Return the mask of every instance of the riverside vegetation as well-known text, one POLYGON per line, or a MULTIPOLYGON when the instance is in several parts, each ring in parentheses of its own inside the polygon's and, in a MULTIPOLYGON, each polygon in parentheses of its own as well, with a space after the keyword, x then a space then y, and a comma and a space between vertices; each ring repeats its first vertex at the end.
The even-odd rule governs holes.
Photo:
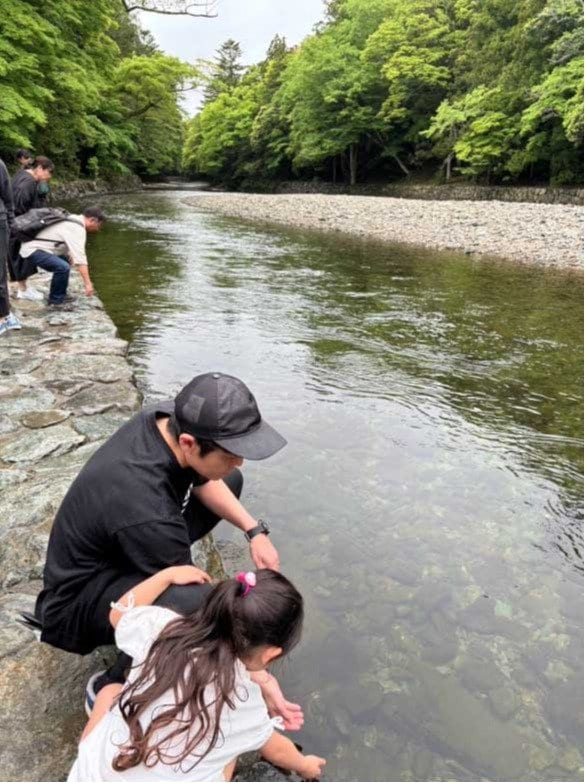
POLYGON ((149 178, 182 171, 233 184, 258 184, 260 180, 310 179, 316 176, 333 181, 452 179, 505 183, 572 185, 581 182, 583 145, 582 6, 575 0, 490 0, 489 4, 457 0, 325 0, 325 17, 299 46, 291 47, 276 34, 262 62, 244 68, 239 42, 228 39, 213 62, 188 63, 162 53, 149 33, 140 28, 132 9, 207 16, 214 3, 138 0, 131 5, 124 0, 50 0, 41 7, 28 0, 3 0, 0 38, 0 157, 12 161, 16 147, 32 147, 58 162, 60 176, 108 176, 131 173, 149 178), (179 99, 187 91, 206 84, 202 110, 187 121, 179 99))
POLYGON ((570 186, 582 179, 583 109, 582 6, 574 0, 493 0, 475 3, 454 0, 327 0, 325 18, 298 47, 288 48, 283 38, 275 36, 263 61, 244 70, 240 64, 241 51, 237 42, 229 39, 218 53, 202 111, 187 124, 183 163, 187 171, 230 182, 319 177, 352 183, 373 178, 393 179, 423 175, 506 183, 516 181, 570 186))
POLYGON ((197 67, 161 53, 150 34, 140 28, 122 0, 50 0, 41 5, 25 0, 4 0, 0 5, 2 18, 0 24, 0 158, 12 161, 17 147, 31 147, 58 162, 60 177, 68 178, 82 175, 92 178, 132 173, 143 177, 177 170, 180 162, 184 116, 179 105, 179 96, 196 84, 199 72, 197 67))

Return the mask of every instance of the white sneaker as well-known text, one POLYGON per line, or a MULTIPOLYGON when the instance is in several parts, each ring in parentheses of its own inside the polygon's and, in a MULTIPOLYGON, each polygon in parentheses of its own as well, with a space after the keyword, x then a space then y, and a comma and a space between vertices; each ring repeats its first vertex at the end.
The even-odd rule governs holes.
POLYGON ((16 299, 20 299, 34 301, 42 301, 44 298, 40 292, 35 289, 31 287, 27 287, 24 291, 19 288, 16 295, 16 299))
POLYGON ((8 330, 18 330, 22 329, 22 325, 18 318, 11 313, 9 313, 5 320, 5 324, 8 330))

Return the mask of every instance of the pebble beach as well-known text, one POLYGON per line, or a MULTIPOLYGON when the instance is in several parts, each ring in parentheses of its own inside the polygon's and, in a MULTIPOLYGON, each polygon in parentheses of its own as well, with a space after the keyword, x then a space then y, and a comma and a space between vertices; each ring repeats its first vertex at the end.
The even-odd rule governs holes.
POLYGON ((434 201, 383 197, 313 194, 270 195, 242 193, 204 193, 186 199, 187 203, 195 207, 250 221, 331 232, 338 232, 366 239, 421 246, 429 249, 459 251, 470 255, 498 257, 526 264, 583 272, 583 208, 579 206, 491 201, 434 201))

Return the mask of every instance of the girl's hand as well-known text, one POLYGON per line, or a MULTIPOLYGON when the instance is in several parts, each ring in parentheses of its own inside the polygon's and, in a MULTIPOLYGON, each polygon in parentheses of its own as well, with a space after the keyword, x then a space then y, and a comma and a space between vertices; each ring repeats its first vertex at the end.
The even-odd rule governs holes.
POLYGON ((250 676, 253 681, 260 686, 262 693, 264 699, 271 717, 281 717, 283 720, 284 729, 288 731, 297 731, 302 728, 304 721, 304 716, 301 706, 287 700, 284 695, 277 680, 273 675, 266 671, 262 670, 257 672, 250 672, 250 676))
POLYGON ((211 577, 204 571, 192 565, 186 565, 182 566, 177 566, 166 569, 166 575, 170 584, 183 585, 194 583, 200 583, 211 582, 211 577))
POLYGON ((299 774, 304 778, 308 780, 312 780, 320 777, 322 770, 326 763, 326 759, 313 755, 303 756, 303 761, 298 770, 299 774))

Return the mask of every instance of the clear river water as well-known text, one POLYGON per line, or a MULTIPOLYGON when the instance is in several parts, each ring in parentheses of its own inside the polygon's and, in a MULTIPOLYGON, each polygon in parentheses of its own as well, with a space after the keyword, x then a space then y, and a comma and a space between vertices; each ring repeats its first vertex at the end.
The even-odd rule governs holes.
MULTIPOLYGON (((254 391, 264 416, 288 438, 289 446, 267 462, 245 464, 244 502, 254 515, 270 519, 283 570, 306 596, 307 620, 302 643, 278 672, 286 693, 304 706, 307 723, 296 739, 306 750, 327 757, 326 780, 582 780, 583 730, 582 278, 517 265, 249 224, 200 211, 184 203, 185 191, 116 195, 102 200, 111 218, 102 234, 91 238, 89 253, 97 290, 122 337, 130 341, 129 357, 147 400, 172 395, 195 374, 215 369, 240 376, 254 391)), ((223 522, 216 537, 232 549, 241 539, 223 522)))

